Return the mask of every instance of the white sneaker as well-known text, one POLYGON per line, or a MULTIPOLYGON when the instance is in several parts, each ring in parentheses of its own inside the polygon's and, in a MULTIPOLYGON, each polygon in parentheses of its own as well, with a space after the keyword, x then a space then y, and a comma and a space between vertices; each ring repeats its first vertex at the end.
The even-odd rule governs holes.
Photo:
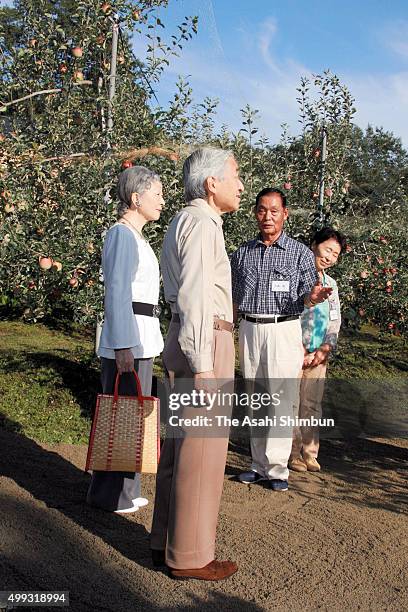
POLYGON ((141 497, 139 497, 132 500, 133 504, 137 506, 138 508, 142 507, 147 506, 149 502, 148 499, 141 497))
POLYGON ((123 514, 133 513, 137 511, 139 508, 139 506, 137 505, 133 505, 132 507, 124 509, 114 511, 114 513, 123 514))

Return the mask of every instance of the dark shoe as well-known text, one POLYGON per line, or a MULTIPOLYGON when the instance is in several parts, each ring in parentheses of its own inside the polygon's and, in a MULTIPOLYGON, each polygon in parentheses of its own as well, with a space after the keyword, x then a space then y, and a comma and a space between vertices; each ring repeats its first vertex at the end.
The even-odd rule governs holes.
POLYGON ((231 561, 220 561, 214 560, 203 568, 195 569, 179 569, 169 568, 169 574, 172 578, 180 580, 193 578, 196 579, 210 581, 219 581, 228 578, 236 572, 238 568, 237 564, 231 561))
POLYGON ((244 472, 239 475, 238 478, 239 481, 246 484, 252 484, 266 479, 256 472, 252 470, 250 471, 244 472))
POLYGON ((269 479, 269 484, 270 488, 274 491, 287 491, 288 489, 288 481, 284 480, 276 479, 271 479, 270 481, 269 479))
POLYGON ((159 567, 166 566, 165 554, 165 550, 151 549, 151 555, 154 568, 155 567, 159 567))

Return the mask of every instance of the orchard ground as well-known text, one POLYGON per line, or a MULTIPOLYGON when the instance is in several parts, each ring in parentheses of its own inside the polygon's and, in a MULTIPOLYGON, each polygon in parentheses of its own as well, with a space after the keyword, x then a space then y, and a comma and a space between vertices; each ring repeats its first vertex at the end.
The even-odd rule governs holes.
MULTIPOLYGON (((407 610, 408 538, 406 479, 408 439, 365 437, 344 439, 339 435, 323 441, 321 453, 322 472, 318 474, 292 474, 288 493, 273 493, 262 485, 241 485, 235 476, 249 465, 248 447, 235 441, 230 444, 218 530, 217 557, 237 560, 240 571, 229 580, 222 583, 174 582, 164 572, 152 570, 148 542, 154 498, 154 476, 143 475, 143 492, 151 503, 136 514, 125 517, 90 509, 83 504, 90 476, 83 472, 90 412, 98 382, 97 363, 92 356, 92 339, 81 332, 67 334, 38 325, 27 326, 17 322, 1 322, 0 327, 1 448, 0 533, 3 554, 0 558, 1 589, 31 590, 69 590, 73 611, 196 610, 407 610)), ((379 337, 373 328, 355 335, 343 334, 341 351, 331 366, 333 375, 407 377, 408 359, 405 340, 391 336, 379 337)))

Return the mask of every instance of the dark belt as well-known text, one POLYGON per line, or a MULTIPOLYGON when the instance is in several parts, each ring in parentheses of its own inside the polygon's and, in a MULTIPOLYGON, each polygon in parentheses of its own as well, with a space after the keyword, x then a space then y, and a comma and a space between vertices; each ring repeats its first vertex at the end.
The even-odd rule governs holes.
POLYGON ((242 318, 250 322, 257 323, 265 324, 270 323, 278 323, 282 322, 295 320, 299 319, 300 315, 291 315, 287 316, 283 315, 276 315, 276 317, 271 318, 267 318, 259 317, 243 314, 242 313, 242 318))
POLYGON ((159 317, 161 309, 158 305, 154 305, 146 303, 138 302, 132 302, 132 307, 134 315, 135 314, 143 315, 153 317, 159 317))
MULTIPOLYGON (((234 330, 234 324, 223 319, 217 318, 219 317, 214 317, 214 319, 213 328, 217 330, 224 330, 232 333, 234 330)), ((174 313, 173 312, 172 319, 175 323, 180 323, 180 318, 178 314, 174 313)))

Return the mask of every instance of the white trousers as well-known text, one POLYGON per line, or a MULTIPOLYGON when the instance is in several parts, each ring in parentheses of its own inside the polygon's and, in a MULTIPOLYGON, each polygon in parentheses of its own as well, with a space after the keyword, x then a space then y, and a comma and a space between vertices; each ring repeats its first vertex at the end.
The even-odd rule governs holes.
MULTIPOLYGON (((247 388, 254 387, 258 381, 269 394, 279 393, 280 406, 270 407, 271 416, 275 416, 279 424, 281 417, 293 417, 298 414, 299 398, 299 386, 304 356, 300 320, 275 323, 253 323, 243 319, 240 324, 239 333, 239 351, 241 372, 247 381, 247 388)), ((292 444, 292 428, 272 427, 266 435, 260 435, 256 428, 251 428, 251 438, 252 470, 269 479, 287 480, 289 475, 288 465, 292 444)))

